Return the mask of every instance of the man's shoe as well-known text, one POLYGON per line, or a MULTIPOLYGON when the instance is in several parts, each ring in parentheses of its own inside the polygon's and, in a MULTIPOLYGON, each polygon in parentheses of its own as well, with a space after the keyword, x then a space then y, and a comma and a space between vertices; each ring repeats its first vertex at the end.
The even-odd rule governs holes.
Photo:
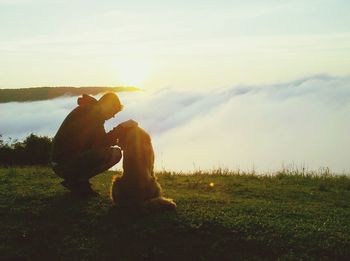
POLYGON ((61 182, 61 186, 62 185, 73 193, 74 195, 84 197, 94 197, 99 195, 98 193, 91 188, 91 184, 87 181, 73 181, 75 182, 65 180, 61 182))

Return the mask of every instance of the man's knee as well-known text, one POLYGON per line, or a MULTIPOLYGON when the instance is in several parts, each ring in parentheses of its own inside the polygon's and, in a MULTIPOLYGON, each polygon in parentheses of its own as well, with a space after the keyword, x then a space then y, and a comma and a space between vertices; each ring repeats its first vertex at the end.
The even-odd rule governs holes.
POLYGON ((52 168, 52 169, 56 175, 64 179, 68 179, 75 178, 77 172, 79 172, 79 170, 77 170, 68 163, 64 162, 62 163, 53 165, 52 168))
POLYGON ((53 168, 54 172, 59 176, 65 179, 80 179, 82 178, 87 179, 92 177, 112 167, 120 161, 122 157, 122 151, 118 148, 113 148, 109 147, 107 148, 102 148, 94 150, 87 151, 72 159, 67 162, 64 162, 53 168))

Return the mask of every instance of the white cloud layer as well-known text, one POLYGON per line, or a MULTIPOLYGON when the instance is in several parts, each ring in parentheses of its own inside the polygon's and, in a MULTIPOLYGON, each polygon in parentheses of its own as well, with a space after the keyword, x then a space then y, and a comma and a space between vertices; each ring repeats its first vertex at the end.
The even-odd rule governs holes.
MULTIPOLYGON (((187 91, 168 88, 150 93, 120 93, 121 99, 126 109, 115 118, 106 123, 106 131, 120 122, 131 118, 136 120, 152 135, 156 156, 156 167, 174 170, 212 169, 217 167, 238 168, 246 170, 269 171, 280 169, 282 165, 294 164, 299 167, 304 166, 309 169, 317 169, 321 167, 329 167, 333 171, 340 173, 350 171, 350 116, 350 77, 335 77, 320 75, 286 83, 262 86, 240 86, 228 87, 207 91, 187 91)), ((0 104, 0 131, 5 137, 22 138, 32 132, 37 134, 53 136, 64 118, 76 104, 76 97, 63 97, 54 100, 28 103, 12 103, 0 104)))

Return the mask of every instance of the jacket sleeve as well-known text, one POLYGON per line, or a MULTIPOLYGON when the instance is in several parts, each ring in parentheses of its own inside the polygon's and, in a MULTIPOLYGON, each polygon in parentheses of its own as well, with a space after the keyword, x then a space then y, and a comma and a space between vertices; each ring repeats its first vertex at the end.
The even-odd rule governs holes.
POLYGON ((95 137, 94 141, 92 145, 93 148, 100 147, 105 147, 112 146, 117 144, 117 139, 114 134, 113 131, 106 133, 104 128, 103 125, 99 125, 101 126, 97 126, 95 137))
POLYGON ((98 116, 100 115, 94 115, 92 122, 90 122, 92 131, 91 136, 92 143, 91 144, 91 148, 106 147, 113 146, 117 144, 117 139, 113 131, 113 130, 107 133, 106 132, 104 128, 104 120, 103 120, 98 116))

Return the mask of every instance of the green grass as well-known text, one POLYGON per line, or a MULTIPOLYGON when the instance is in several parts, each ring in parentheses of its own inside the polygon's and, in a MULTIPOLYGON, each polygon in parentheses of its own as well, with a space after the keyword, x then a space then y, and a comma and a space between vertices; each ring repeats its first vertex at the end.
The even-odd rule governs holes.
POLYGON ((64 188, 59 185, 60 180, 50 169, 35 167, 26 168, 0 168, 0 259, 22 258, 32 260, 211 260, 277 260, 317 260, 322 259, 337 260, 350 258, 350 179, 343 176, 335 177, 327 173, 319 176, 315 175, 282 172, 275 176, 261 176, 240 174, 228 175, 223 171, 190 175, 176 175, 164 172, 157 174, 166 196, 174 199, 178 205, 177 212, 166 212, 149 215, 135 215, 113 210, 108 196, 108 192, 113 172, 106 172, 91 180, 101 197, 85 200, 72 197, 64 188))

